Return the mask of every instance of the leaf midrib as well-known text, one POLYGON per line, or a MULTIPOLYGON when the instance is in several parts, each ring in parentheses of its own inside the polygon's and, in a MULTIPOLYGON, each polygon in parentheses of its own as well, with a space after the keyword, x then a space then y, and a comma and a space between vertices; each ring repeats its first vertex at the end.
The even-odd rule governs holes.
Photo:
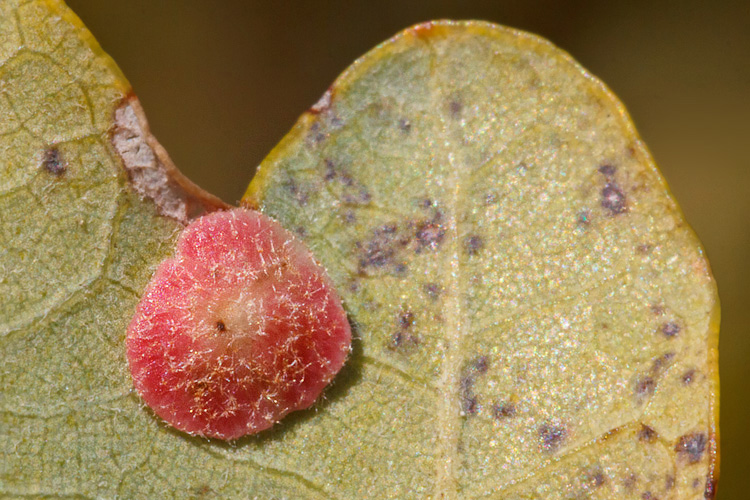
MULTIPOLYGON (((448 261, 446 268, 450 270, 446 288, 444 346, 445 355, 438 385, 437 438, 435 498, 444 499, 454 499, 458 497, 458 482, 459 450, 461 426, 460 403, 460 374, 464 359, 462 345, 462 340, 470 327, 467 316, 461 303, 462 275, 460 256, 460 234, 458 211, 462 205, 463 193, 461 180, 464 166, 461 160, 457 161, 453 153, 452 130, 454 126, 451 122, 453 118, 443 113, 440 120, 441 130, 435 135, 441 138, 448 156, 444 160, 450 171, 450 209, 446 223, 446 247, 445 257, 448 261)), ((444 94, 431 77, 431 92, 433 102, 441 102, 440 96, 444 94)), ((431 52, 431 68, 435 67, 436 55, 433 48, 431 52)))

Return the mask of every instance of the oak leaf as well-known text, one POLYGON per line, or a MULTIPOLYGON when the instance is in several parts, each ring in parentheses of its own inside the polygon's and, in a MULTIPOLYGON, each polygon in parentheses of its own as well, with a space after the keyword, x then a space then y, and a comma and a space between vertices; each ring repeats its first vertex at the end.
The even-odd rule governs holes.
POLYGON ((56 0, 0 1, 0 349, 0 495, 12 497, 414 498, 700 498, 713 496, 718 456, 717 293, 705 256, 618 100, 567 55, 536 36, 481 22, 436 22, 409 29, 370 52, 346 71, 262 164, 242 203, 272 216, 301 237, 327 269, 342 296, 356 334, 353 354, 322 400, 312 409, 291 415, 269 431, 228 444, 189 436, 166 427, 134 393, 125 358, 125 331, 138 301, 157 264, 172 255, 179 231, 197 215, 227 207, 183 178, 153 138, 127 81, 67 6, 56 0))

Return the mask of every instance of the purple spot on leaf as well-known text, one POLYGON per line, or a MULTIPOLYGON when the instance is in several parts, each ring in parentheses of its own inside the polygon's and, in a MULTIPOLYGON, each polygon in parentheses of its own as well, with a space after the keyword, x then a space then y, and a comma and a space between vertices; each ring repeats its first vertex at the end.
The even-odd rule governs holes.
POLYGON ((626 212, 626 200, 623 192, 615 182, 608 182, 602 190, 601 193, 601 206, 608 210, 612 216, 626 212))
POLYGON ((409 243, 409 239, 401 237, 398 232, 398 227, 394 224, 386 224, 373 230, 371 238, 364 242, 358 242, 354 244, 359 254, 358 266, 360 274, 371 274, 377 271, 381 271, 402 273, 405 269, 400 271, 396 268, 404 264, 396 260, 397 252, 409 243))
POLYGON ((324 178, 326 181, 330 181, 336 178, 336 170, 333 161, 329 159, 324 160, 325 166, 325 173, 324 178))
POLYGON ((661 332, 667 337, 671 338, 676 336, 681 332, 681 327, 675 321, 670 321, 663 324, 661 328, 661 332))
POLYGON ((58 177, 65 173, 67 169, 67 165, 60 152, 55 146, 45 151, 42 163, 43 166, 46 171, 51 174, 58 177))
POLYGON ((654 379, 650 376, 644 376, 637 379, 635 386, 635 394, 638 399, 642 399, 651 395, 654 393, 656 387, 656 383, 654 379))
POLYGON ((478 254, 480 250, 485 246, 483 240, 480 236, 472 235, 467 237, 464 241, 464 246, 466 253, 470 256, 474 256, 478 254))
POLYGON ((684 459, 691 463, 696 463, 701 460, 705 451, 707 443, 707 436, 703 433, 692 433, 680 437, 675 447, 675 451, 684 459))
POLYGON ((418 243, 417 253, 424 249, 428 249, 433 250, 437 249, 440 244, 443 240, 446 230, 442 225, 436 222, 429 222, 418 225, 416 233, 416 236, 418 243))
POLYGON ((290 178, 283 184, 297 202, 299 205, 303 206, 307 204, 309 197, 308 193, 299 187, 298 183, 293 179, 290 178))
POLYGON ((601 165, 598 169, 599 172, 607 177, 610 177, 614 175, 616 171, 616 167, 612 165, 608 164, 603 164, 605 165, 601 165))
POLYGON ((435 283, 428 283, 424 285, 424 289, 426 293, 431 300, 436 300, 442 292, 442 287, 435 283))
POLYGON ((388 347, 392 349, 414 348, 419 343, 419 339, 413 329, 415 322, 415 317, 411 310, 403 310, 400 314, 396 331, 393 333, 388 347))
POLYGON ((651 443, 655 441, 658 436, 655 430, 648 426, 644 424, 642 424, 641 428, 638 433, 638 440, 646 442, 651 443))
POLYGON ((478 397, 474 392, 473 387, 477 377, 485 374, 489 367, 489 361, 487 356, 480 355, 476 357, 466 365, 462 371, 462 376, 460 382, 460 395, 461 409, 463 414, 468 416, 476 414, 480 411, 480 406, 478 397))
POLYGON ((449 103, 449 108, 451 116, 451 117, 455 119, 459 118, 461 114, 463 109, 463 105, 460 101, 456 100, 454 100, 449 103))
POLYGON ((563 425, 547 423, 540 426, 539 429, 539 433, 541 441, 541 447, 544 452, 553 453, 559 450, 567 439, 568 433, 567 429, 563 425))
POLYGON ((512 403, 508 401, 498 403, 493 404, 493 417, 498 420, 515 417, 517 413, 516 406, 512 403))
POLYGON ((693 381, 695 377, 695 369, 690 369, 683 374, 681 378, 682 378, 682 383, 685 385, 690 385, 693 381))

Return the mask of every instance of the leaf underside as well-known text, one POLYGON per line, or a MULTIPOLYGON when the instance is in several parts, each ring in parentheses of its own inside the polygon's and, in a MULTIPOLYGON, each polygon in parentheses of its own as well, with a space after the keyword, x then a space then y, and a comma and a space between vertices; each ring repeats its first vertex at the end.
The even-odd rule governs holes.
POLYGON ((706 259, 623 109, 611 93, 562 52, 534 36, 484 23, 432 23, 407 30, 357 61, 265 160, 242 203, 262 210, 302 237, 328 270, 344 300, 357 337, 351 359, 315 408, 294 414, 268 432, 229 444, 190 437, 163 425, 135 396, 124 356, 124 334, 137 301, 158 262, 170 255, 185 218, 197 214, 187 202, 175 212, 170 182, 144 188, 141 164, 167 163, 139 120, 128 83, 66 6, 50 1, 0 1, 0 347, 0 495, 33 497, 208 498, 634 498, 701 498, 713 492, 717 458, 717 368, 718 300, 706 259))

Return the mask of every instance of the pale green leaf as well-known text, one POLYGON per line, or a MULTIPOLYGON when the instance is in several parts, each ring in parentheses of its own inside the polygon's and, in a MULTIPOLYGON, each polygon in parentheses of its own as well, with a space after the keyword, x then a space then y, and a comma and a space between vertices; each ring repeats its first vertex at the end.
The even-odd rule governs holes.
POLYGON ((80 23, 59 1, 0 1, 0 386, 0 495, 5 497, 148 498, 400 498, 423 497, 506 498, 633 497, 649 491, 660 498, 700 498, 715 464, 717 298, 706 260, 617 101, 556 48, 528 35, 484 24, 439 24, 413 29, 380 47, 355 64, 267 159, 246 198, 302 235, 336 280, 358 334, 352 357, 319 406, 286 419, 272 431, 229 444, 190 437, 166 427, 143 406, 132 389, 124 354, 125 327, 156 264, 170 253, 182 224, 201 212, 223 206, 181 177, 153 138, 125 79, 80 23), (608 182, 625 196, 624 205, 612 189, 602 198, 608 182))
MULTIPOLYGON (((471 498, 641 498, 702 498, 715 479, 718 301, 707 261, 617 98, 564 53, 535 36, 489 24, 441 22, 414 27, 370 52, 345 72, 261 166, 244 200, 298 231, 332 274, 359 333, 359 347, 349 365, 358 372, 346 395, 308 424, 357 444, 354 458, 347 453, 298 460, 293 470, 324 481, 338 480, 343 491, 367 491, 373 498, 404 497, 411 494, 471 498)), ((291 435, 278 448, 294 447, 291 435)))

